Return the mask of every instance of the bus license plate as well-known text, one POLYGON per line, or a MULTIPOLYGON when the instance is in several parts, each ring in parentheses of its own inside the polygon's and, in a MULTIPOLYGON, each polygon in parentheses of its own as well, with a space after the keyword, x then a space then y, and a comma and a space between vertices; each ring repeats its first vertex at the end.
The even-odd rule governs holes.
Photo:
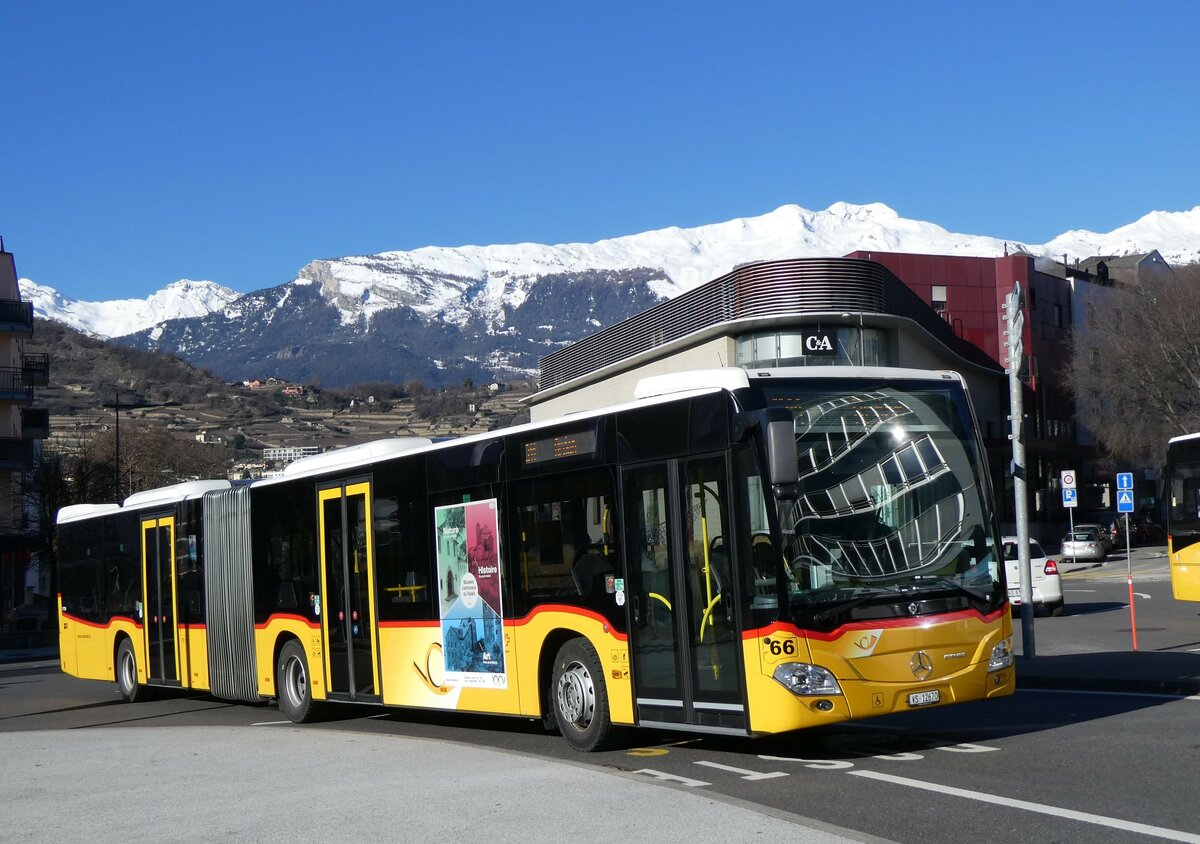
POLYGON ((910 707, 915 707, 937 703, 940 701, 940 690, 930 690, 928 691, 917 692, 911 693, 908 697, 908 703, 910 707))
POLYGON ((1021 593, 1019 589, 1010 589, 1009 592, 1010 603, 1019 604, 1021 601, 1021 593))

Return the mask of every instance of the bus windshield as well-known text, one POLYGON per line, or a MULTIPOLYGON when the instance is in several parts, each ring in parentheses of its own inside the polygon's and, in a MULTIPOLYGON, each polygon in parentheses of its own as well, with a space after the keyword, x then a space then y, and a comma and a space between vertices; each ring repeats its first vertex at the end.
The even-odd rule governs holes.
POLYGON ((831 629, 848 621, 920 615, 973 608, 986 613, 1004 602, 1003 573, 993 554, 995 524, 974 425, 964 391, 957 382, 917 381, 864 383, 861 388, 831 381, 772 381, 760 389, 764 407, 788 409, 793 414, 800 482, 798 497, 775 501, 783 548, 778 594, 786 596, 792 620, 809 629, 831 629))
POLYGON ((1168 531, 1173 535, 1188 535, 1200 532, 1200 440, 1183 438, 1168 445, 1168 531))

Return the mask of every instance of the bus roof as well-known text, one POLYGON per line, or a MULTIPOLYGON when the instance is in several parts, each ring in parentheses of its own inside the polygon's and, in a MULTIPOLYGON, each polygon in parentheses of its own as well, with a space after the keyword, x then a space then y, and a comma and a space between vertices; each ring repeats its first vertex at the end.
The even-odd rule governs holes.
POLYGON ((1169 445, 1179 442, 1192 440, 1200 438, 1200 432, 1177 436, 1169 439, 1168 444, 1169 445))
POLYGON ((382 439, 333 450, 299 459, 288 465, 283 470, 282 477, 287 478, 301 477, 365 463, 372 463, 386 458, 432 445, 433 441, 429 438, 412 436, 382 439))
POLYGON ((537 431, 566 422, 584 420, 614 412, 666 403, 688 397, 709 394, 720 391, 720 386, 707 386, 639 399, 613 406, 591 409, 553 418, 436 442, 425 440, 424 444, 411 442, 426 439, 417 437, 390 438, 336 450, 297 461, 285 468, 283 475, 253 481, 253 487, 264 486, 335 470, 345 470, 366 466, 383 458, 402 453, 416 453, 434 451, 481 442, 487 442, 502 436, 537 431), (342 452, 347 454, 339 459, 342 452))
POLYGON ((120 505, 113 503, 103 504, 85 504, 69 505, 59 509, 55 523, 60 524, 120 511, 120 505))
POLYGON ((232 486, 228 480, 200 480, 178 483, 173 485, 142 491, 129 496, 123 502, 123 508, 141 508, 149 506, 170 504, 201 496, 207 492, 228 489, 232 486))

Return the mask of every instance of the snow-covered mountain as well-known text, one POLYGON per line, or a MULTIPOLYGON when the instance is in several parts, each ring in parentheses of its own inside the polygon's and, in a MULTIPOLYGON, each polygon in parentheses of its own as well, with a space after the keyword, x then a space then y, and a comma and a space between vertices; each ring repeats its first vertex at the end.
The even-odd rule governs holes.
POLYGON ((22 298, 33 303, 35 315, 62 323, 91 336, 110 338, 134 333, 169 320, 202 316, 219 309, 240 297, 240 293, 211 281, 180 280, 170 284, 146 298, 91 302, 64 296, 51 288, 23 278, 18 281, 22 298))
POLYGON ((1186 212, 1155 212, 1106 234, 1072 230, 1040 246, 987 236, 952 233, 932 223, 906 219, 885 205, 837 203, 820 212, 789 204, 765 215, 686 229, 674 227, 590 243, 437 247, 310 262, 289 283, 240 296, 211 282, 177 282, 143 301, 79 302, 23 279, 20 288, 39 314, 102 337, 123 337, 122 343, 172 352, 227 377, 276 376, 298 381, 319 377, 328 385, 369 380, 439 380, 533 372, 541 356, 659 301, 689 290, 748 261, 844 254, 857 250, 995 257, 1016 250, 1055 259, 1158 251, 1173 264, 1200 260, 1200 206, 1186 212))

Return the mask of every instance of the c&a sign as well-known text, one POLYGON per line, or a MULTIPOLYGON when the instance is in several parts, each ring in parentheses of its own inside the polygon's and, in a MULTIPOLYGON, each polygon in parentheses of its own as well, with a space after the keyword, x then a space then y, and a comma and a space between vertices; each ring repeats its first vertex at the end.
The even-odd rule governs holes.
POLYGON ((832 356, 836 354, 836 333, 832 331, 818 329, 805 332, 803 340, 805 356, 832 356))

